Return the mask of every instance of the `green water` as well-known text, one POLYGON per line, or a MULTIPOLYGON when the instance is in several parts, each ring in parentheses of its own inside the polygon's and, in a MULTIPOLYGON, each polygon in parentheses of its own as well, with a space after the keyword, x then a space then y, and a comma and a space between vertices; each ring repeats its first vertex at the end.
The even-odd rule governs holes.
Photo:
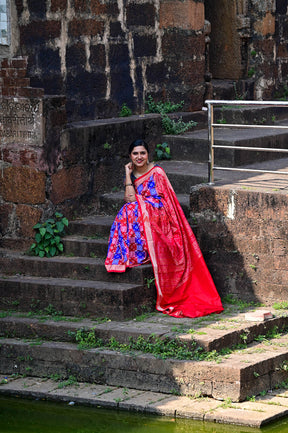
POLYGON ((288 433, 288 420, 283 420, 261 429, 255 429, 243 427, 210 423, 165 417, 148 416, 121 411, 98 409, 100 408, 77 406, 70 406, 64 403, 54 403, 43 401, 26 400, 13 398, 0 397, 0 433, 125 433, 221 433, 288 433))

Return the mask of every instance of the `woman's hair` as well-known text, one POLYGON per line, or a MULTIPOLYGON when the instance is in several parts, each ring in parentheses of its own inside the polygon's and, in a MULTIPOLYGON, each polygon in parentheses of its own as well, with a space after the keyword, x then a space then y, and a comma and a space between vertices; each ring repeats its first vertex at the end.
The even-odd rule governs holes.
POLYGON ((129 148, 129 155, 130 155, 135 147, 140 146, 144 146, 144 147, 147 151, 149 155, 149 148, 147 143, 142 139, 138 139, 134 140, 130 145, 129 148))

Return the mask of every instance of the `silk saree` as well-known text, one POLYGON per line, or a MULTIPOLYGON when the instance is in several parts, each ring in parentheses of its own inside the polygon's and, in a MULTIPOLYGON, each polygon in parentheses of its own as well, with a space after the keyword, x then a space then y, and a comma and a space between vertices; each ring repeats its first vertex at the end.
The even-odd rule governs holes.
POLYGON ((176 317, 197 317, 215 313, 220 313, 223 309, 220 298, 205 262, 196 239, 180 205, 173 189, 163 169, 159 166, 155 166, 147 172, 134 180, 136 201, 123 205, 112 224, 108 247, 108 252, 105 265, 108 272, 125 272, 125 270, 151 261, 153 268, 157 293, 156 309, 161 312, 176 317))

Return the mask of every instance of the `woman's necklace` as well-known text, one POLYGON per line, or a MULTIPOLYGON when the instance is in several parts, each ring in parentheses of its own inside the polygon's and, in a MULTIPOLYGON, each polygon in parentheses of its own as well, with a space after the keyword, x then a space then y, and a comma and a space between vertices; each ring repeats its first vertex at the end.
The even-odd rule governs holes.
POLYGON ((135 177, 136 178, 137 178, 145 174, 152 168, 151 163, 150 163, 145 167, 145 171, 141 172, 135 171, 133 173, 135 177))

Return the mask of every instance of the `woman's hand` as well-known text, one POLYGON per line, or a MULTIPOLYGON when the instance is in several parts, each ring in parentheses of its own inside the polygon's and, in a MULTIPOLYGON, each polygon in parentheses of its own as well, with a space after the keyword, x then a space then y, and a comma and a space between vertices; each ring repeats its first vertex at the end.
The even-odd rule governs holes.
POLYGON ((131 180, 131 176, 133 169, 133 164, 134 163, 130 162, 129 163, 125 165, 125 171, 126 175, 125 180, 125 187, 124 198, 126 202, 131 202, 135 201, 135 192, 133 184, 131 180))
POLYGON ((133 165, 132 162, 129 162, 129 163, 125 165, 125 170, 126 176, 128 175, 130 177, 132 173, 133 169, 133 165))

